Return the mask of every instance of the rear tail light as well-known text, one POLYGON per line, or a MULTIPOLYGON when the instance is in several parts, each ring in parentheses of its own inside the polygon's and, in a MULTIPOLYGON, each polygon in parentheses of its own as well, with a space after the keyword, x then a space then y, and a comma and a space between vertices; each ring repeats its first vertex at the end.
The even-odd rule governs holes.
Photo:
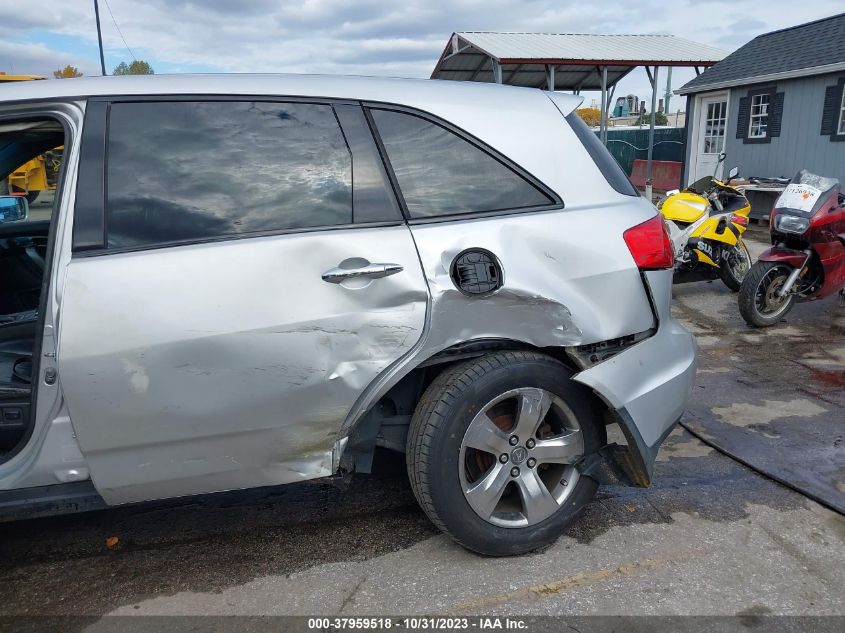
POLYGON ((749 226, 749 219, 744 216, 736 214, 732 214, 730 217, 730 221, 735 224, 745 227, 749 226))
POLYGON ((650 219, 625 231, 623 237, 639 269, 644 270, 654 270, 672 268, 674 261, 672 244, 662 215, 656 215, 650 219))

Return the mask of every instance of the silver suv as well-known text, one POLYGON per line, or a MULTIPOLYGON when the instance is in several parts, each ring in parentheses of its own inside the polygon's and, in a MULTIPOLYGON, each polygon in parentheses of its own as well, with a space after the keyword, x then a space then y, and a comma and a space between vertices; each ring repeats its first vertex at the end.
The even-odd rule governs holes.
POLYGON ((0 200, 0 511, 8 518, 295 482, 370 470, 376 446, 405 452, 415 497, 434 523, 467 548, 491 555, 517 554, 551 543, 594 496, 597 467, 607 462, 634 484, 648 485, 657 449, 683 412, 695 369, 694 339, 670 315, 672 251, 664 225, 574 111, 581 98, 529 89, 453 82, 305 76, 160 76, 25 82, 0 87, 0 178, 44 152, 61 153, 54 201, 28 204, 18 190, 0 200), (607 424, 619 424, 627 445, 607 445, 607 424))

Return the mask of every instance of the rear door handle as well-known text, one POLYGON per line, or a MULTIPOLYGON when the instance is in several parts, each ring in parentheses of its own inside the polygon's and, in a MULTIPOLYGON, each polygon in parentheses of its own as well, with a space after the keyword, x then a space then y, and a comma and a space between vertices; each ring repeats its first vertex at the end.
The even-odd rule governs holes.
POLYGON ((365 278, 376 279, 386 277, 403 271, 403 266, 397 264, 387 263, 369 263, 367 265, 355 268, 344 268, 336 267, 329 270, 322 274, 322 279, 327 282, 337 284, 349 279, 360 278, 365 278))

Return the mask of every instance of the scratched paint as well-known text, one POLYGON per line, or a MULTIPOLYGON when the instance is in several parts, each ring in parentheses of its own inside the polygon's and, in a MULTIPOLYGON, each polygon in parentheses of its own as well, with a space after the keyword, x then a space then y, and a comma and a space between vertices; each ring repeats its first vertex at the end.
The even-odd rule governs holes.
POLYGON ((120 361, 126 374, 127 374, 130 388, 135 394, 144 395, 147 391, 149 386, 150 380, 147 374, 145 367, 140 364, 136 361, 125 358, 121 358, 120 361))
POLYGON ((63 338, 59 359, 62 384, 81 448, 96 484, 109 503, 284 483, 330 475, 339 429, 353 403, 370 382, 414 347, 424 332, 428 292, 409 228, 401 226, 270 237, 75 260, 69 265, 63 310, 63 338), (403 272, 374 282, 364 290, 323 282, 321 274, 360 252, 403 266, 403 272))

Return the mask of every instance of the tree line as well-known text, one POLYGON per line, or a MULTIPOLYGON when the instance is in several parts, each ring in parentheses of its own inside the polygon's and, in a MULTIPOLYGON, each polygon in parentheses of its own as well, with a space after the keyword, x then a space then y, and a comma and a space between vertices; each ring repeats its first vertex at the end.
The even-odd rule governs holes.
MULTIPOLYGON (((155 74, 153 68, 148 62, 141 60, 135 60, 130 63, 122 62, 114 68, 112 74, 116 76, 127 75, 150 75, 155 74)), ((68 65, 63 68, 53 71, 53 76, 58 79, 82 77, 83 73, 76 67, 72 65, 68 65)))

